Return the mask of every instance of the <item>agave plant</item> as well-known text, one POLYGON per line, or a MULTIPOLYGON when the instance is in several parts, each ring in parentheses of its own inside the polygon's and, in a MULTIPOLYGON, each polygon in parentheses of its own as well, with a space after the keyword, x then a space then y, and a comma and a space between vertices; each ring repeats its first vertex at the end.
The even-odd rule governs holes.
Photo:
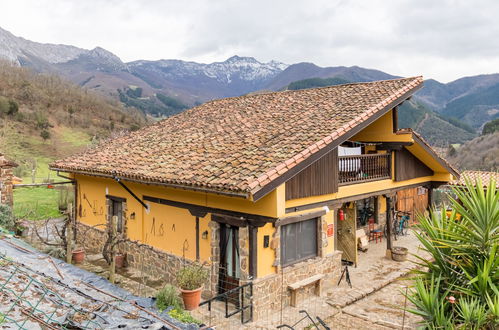
POLYGON ((453 323, 450 327, 460 327, 474 329, 487 328, 494 329, 498 322, 499 270, 498 248, 499 240, 499 192, 493 179, 485 190, 480 179, 475 184, 468 180, 465 187, 453 188, 453 192, 456 198, 450 198, 452 211, 449 217, 445 212, 431 211, 429 216, 420 218, 419 232, 415 233, 423 247, 431 256, 430 260, 417 256, 419 265, 424 266, 416 273, 415 287, 408 297, 416 306, 416 310, 409 310, 425 318, 425 328, 447 328, 447 320, 453 323), (446 304, 446 300, 450 295, 457 300, 451 309, 446 304), (431 301, 432 305, 427 304, 431 301))

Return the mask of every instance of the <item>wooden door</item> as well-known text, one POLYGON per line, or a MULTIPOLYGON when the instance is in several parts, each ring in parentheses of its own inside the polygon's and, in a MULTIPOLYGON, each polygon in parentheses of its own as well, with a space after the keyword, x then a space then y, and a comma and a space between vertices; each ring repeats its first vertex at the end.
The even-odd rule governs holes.
POLYGON ((356 228, 356 224, 357 220, 355 203, 347 203, 343 205, 342 209, 344 213, 344 220, 337 219, 337 238, 338 242, 337 244, 338 250, 343 251, 342 259, 350 261, 357 264, 357 247, 356 228))
MULTIPOLYGON (((224 293, 239 286, 240 272, 240 261, 238 239, 238 227, 231 226, 226 224, 220 224, 220 255, 219 278, 219 293, 224 293)), ((239 304, 238 292, 234 292, 228 296, 230 302, 238 306, 239 304)))
POLYGON ((115 197, 107 197, 111 200, 109 200, 110 204, 110 215, 112 216, 116 216, 117 218, 117 231, 118 233, 122 233, 125 231, 125 227, 123 219, 123 205, 124 199, 115 197))

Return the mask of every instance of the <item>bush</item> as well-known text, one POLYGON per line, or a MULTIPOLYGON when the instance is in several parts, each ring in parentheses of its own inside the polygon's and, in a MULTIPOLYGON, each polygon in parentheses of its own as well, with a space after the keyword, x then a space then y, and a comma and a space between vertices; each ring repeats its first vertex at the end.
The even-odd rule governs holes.
POLYGON ((161 312, 171 306, 176 309, 180 310, 182 305, 182 301, 179 296, 176 288, 172 284, 168 284, 156 293, 156 306, 161 312))
POLYGON ((208 277, 208 273, 206 269, 203 268, 203 265, 192 265, 181 268, 177 274, 177 282, 181 289, 186 290, 195 290, 199 288, 204 284, 208 277))
POLYGON ((175 308, 171 310, 168 313, 171 317, 183 323, 187 323, 200 325, 202 322, 192 317, 189 312, 181 309, 177 309, 175 308))
POLYGON ((51 136, 49 131, 45 129, 44 129, 40 132, 40 136, 45 140, 49 139, 50 137, 51 136))
POLYGON ((453 193, 457 198, 450 198, 452 211, 449 217, 445 212, 432 211, 430 216, 420 218, 420 233, 414 232, 424 248, 432 257, 428 259, 417 256, 419 265, 426 269, 417 272, 415 289, 407 296, 417 308, 409 311, 423 317, 425 328, 436 329, 464 328, 469 329, 493 329, 499 323, 499 303, 498 299, 499 275, 499 196, 495 181, 491 180, 485 192, 480 179, 476 183, 468 181, 465 188, 453 188, 453 193))
POLYGON ((13 100, 10 100, 8 101, 9 105, 9 109, 8 113, 9 115, 13 115, 17 113, 19 109, 19 107, 17 103, 13 100))
POLYGON ((11 209, 8 205, 0 204, 0 226, 8 230, 13 231, 15 230, 16 226, 15 218, 14 217, 11 209))

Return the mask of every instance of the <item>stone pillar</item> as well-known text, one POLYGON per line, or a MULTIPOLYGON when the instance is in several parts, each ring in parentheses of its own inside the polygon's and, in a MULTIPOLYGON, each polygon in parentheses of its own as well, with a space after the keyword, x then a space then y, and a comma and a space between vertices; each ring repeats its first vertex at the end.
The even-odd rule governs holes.
POLYGON ((17 167, 18 165, 12 161, 8 160, 0 153, 0 204, 5 204, 11 207, 13 206, 13 168, 17 167))
POLYGON ((275 253, 275 259, 273 265, 276 269, 276 273, 280 273, 281 269, 280 256, 281 256, 280 247, 280 237, 281 229, 280 227, 276 227, 273 234, 271 243, 270 245, 271 249, 274 249, 275 253))
POLYGON ((211 235, 210 246, 211 244, 211 255, 210 259, 211 263, 211 275, 210 281, 211 285, 210 289, 213 296, 217 294, 218 280, 219 273, 220 255, 220 224, 214 221, 210 221, 208 225, 210 229, 211 235))
POLYGON ((326 253, 326 247, 328 246, 327 229, 327 223, 326 216, 324 215, 319 218, 318 223, 318 256, 322 258, 325 257, 326 253))
POLYGON ((238 232, 239 236, 238 238, 239 242, 238 241, 240 260, 240 276, 241 284, 246 283, 249 279, 249 249, 250 244, 249 243, 249 227, 240 227, 238 232))

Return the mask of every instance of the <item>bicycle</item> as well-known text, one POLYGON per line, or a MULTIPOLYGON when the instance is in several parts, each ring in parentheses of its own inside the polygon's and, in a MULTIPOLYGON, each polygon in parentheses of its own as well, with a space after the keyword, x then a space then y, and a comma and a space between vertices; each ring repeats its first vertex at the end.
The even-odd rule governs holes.
MULTIPOLYGON (((409 223, 410 219, 410 213, 402 211, 393 211, 393 215, 392 226, 391 228, 392 232, 391 234, 394 236, 394 240, 397 240, 397 236, 404 236, 408 234, 409 223)), ((384 235, 386 239, 387 237, 387 227, 385 224, 384 229, 384 235)))
POLYGON ((408 234, 408 230, 410 218, 410 213, 402 211, 398 211, 396 215, 397 219, 397 222, 398 226, 396 227, 394 226, 398 235, 404 235, 404 236, 408 234), (398 217, 399 218, 401 219, 399 221, 398 217))
POLYGON ((363 226, 367 225, 368 221, 368 219, 374 216, 374 209, 371 207, 364 205, 365 206, 361 209, 359 211, 360 225, 363 226))

